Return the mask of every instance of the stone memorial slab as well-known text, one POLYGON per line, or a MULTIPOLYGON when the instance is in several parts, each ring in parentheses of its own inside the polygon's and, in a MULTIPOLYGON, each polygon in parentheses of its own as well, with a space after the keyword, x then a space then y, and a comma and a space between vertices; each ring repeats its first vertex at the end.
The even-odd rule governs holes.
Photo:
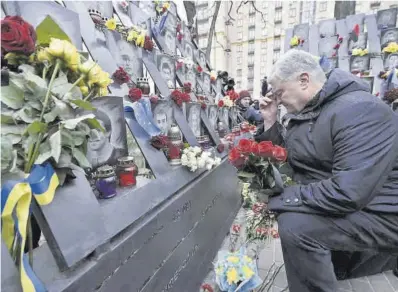
POLYGON ((220 139, 218 134, 215 129, 214 124, 211 124, 210 121, 210 116, 207 115, 211 113, 207 113, 206 115, 206 110, 201 110, 201 118, 202 122, 210 136, 210 137, 216 146, 217 145, 220 143, 220 139))
POLYGON ((155 55, 156 60, 156 64, 157 68, 160 73, 161 76, 167 84, 169 88, 174 88, 176 87, 175 70, 175 61, 172 56, 163 53, 158 50, 157 49, 155 55))
POLYGON ((217 105, 210 105, 206 108, 208 108, 208 119, 212 130, 213 129, 215 131, 217 127, 217 122, 219 114, 219 109, 217 105))
POLYGON ((193 60, 196 60, 196 53, 197 51, 192 43, 187 41, 184 41, 184 56, 193 60))
POLYGON ((309 40, 310 38, 309 47, 309 53, 313 54, 314 55, 318 55, 319 53, 318 49, 318 45, 320 37, 319 28, 318 30, 318 25, 312 25, 310 26, 309 35, 309 40))
MULTIPOLYGON (((318 27, 319 35, 322 37, 331 37, 336 35, 336 28, 335 19, 326 19, 328 20, 323 20, 319 22, 318 27)), ((313 40, 310 37, 311 41, 313 40)))
POLYGON ((355 43, 353 40, 349 40, 349 51, 351 51, 354 49, 366 49, 368 46, 368 37, 366 32, 363 32, 359 34, 358 39, 355 43))
POLYGON ((351 32, 358 23, 360 30, 360 32, 364 32, 364 28, 365 14, 361 13, 362 14, 348 15, 345 20, 348 31, 351 32))
POLYGON ((222 122, 228 131, 230 130, 229 115, 229 108, 225 107, 221 107, 223 108, 219 108, 219 115, 218 120, 222 122))
POLYGON ((20 283, 20 279, 18 271, 4 242, 1 240, 1 291, 6 292, 22 292, 21 284, 20 283))
POLYGON ((318 50, 319 56, 325 56, 329 58, 335 56, 336 52, 336 51, 335 47, 338 42, 338 40, 337 36, 333 36, 331 37, 320 38, 319 41, 319 46, 318 50))
POLYGON ((163 135, 167 135, 167 133, 171 126, 174 122, 172 101, 170 100, 159 100, 157 104, 152 104, 152 108, 154 120, 155 123, 161 131, 163 135))
MULTIPOLYGON (((309 52, 309 41, 310 43, 309 36, 309 24, 307 23, 303 23, 305 24, 299 24, 294 26, 293 31, 293 36, 296 36, 304 40, 304 43, 301 45, 296 48, 302 50, 309 52)), ((290 43, 290 38, 289 41, 290 43)))
POLYGON ((381 48, 382 48, 386 47, 389 43, 396 42, 398 42, 398 28, 393 28, 389 29, 383 30, 381 32, 380 44, 381 42, 381 48))
POLYGON ((379 29, 392 28, 396 28, 397 18, 398 9, 396 8, 391 8, 389 9, 381 10, 377 11, 377 18, 376 16, 377 22, 377 26, 379 29))
POLYGON ((176 54, 176 44, 177 40, 176 33, 177 20, 175 16, 173 14, 169 13, 168 12, 164 27, 160 32, 156 39, 163 45, 162 48, 163 51, 169 54, 174 55, 176 54))
POLYGON ((210 75, 206 72, 205 72, 201 75, 203 75, 202 80, 203 88, 202 86, 203 92, 206 96, 207 96, 211 94, 211 84, 210 75))
MULTIPOLYGON (((154 8, 154 4, 153 1, 136 1, 138 2, 138 6, 142 12, 143 12, 147 15, 152 18, 156 17, 156 12, 154 8)), ((135 19, 133 16, 132 19, 135 19)))
MULTIPOLYGON (((379 57, 373 57, 375 58, 371 58, 371 60, 370 64, 372 69, 371 70, 371 74, 372 76, 376 76, 380 73, 379 72, 384 70, 383 65, 383 60, 379 57)), ((373 87, 373 93, 375 94, 379 92, 380 92, 382 81, 380 78, 374 78, 373 87)))
POLYGON ((392 53, 388 54, 385 54, 384 57, 384 68, 389 70, 397 67, 398 65, 398 53, 392 53))
POLYGON ((369 90, 372 94, 373 90, 374 78, 373 76, 369 76, 365 77, 361 77, 361 79, 367 83, 369 87, 369 90))
POLYGON ((233 107, 231 107, 229 111, 229 116, 230 120, 231 128, 235 126, 238 126, 238 111, 239 111, 237 107, 235 106, 233 107))
POLYGON ((349 42, 348 43, 349 37, 349 29, 346 25, 345 19, 341 19, 336 21, 336 31, 339 36, 343 38, 343 40, 340 44, 340 46, 338 50, 339 63, 339 67, 344 66, 346 66, 343 64, 347 63, 347 68, 349 68, 349 63, 347 57, 349 56, 348 52, 348 48, 349 42))
POLYGON ((186 65, 184 65, 185 71, 185 79, 184 77, 185 82, 187 82, 191 83, 192 90, 196 88, 197 80, 197 75, 196 70, 194 66, 186 65))
POLYGON ((292 37, 293 39, 294 33, 294 32, 292 28, 288 28, 290 29, 286 29, 285 34, 284 46, 284 50, 286 53, 289 49, 290 51, 290 41, 292 37))
POLYGON ((367 15, 365 18, 365 22, 367 30, 368 40, 368 47, 369 53, 374 54, 380 54, 381 52, 380 39, 380 33, 377 27, 376 20, 376 16, 374 15, 367 15))
POLYGON ((366 56, 352 56, 350 60, 350 71, 358 71, 360 72, 369 70, 370 66, 370 59, 368 55, 364 55, 366 56))
POLYGON ((189 103, 186 105, 187 109, 187 115, 186 117, 189 125, 192 131, 196 137, 202 136, 201 135, 201 105, 198 103, 189 103))

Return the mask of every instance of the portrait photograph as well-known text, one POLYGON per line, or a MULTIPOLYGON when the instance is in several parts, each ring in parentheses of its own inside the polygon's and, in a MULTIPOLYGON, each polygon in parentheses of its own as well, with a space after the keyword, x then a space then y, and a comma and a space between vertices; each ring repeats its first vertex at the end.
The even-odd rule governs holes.
POLYGON ((207 68, 206 54, 201 50, 198 50, 197 57, 198 55, 197 60, 198 64, 204 69, 207 68))
POLYGON ((211 93, 211 84, 210 75, 206 73, 203 73, 202 84, 203 93, 207 95, 210 95, 211 93))
POLYGON ((95 111, 85 112, 83 114, 93 113, 100 124, 105 130, 104 132, 99 129, 91 129, 87 144, 87 152, 86 157, 94 169, 106 164, 113 165, 117 164, 117 158, 127 155, 128 151, 127 144, 127 136, 124 115, 123 99, 112 96, 107 96, 105 97, 99 97, 93 100, 92 104, 96 109, 95 111))
POLYGON ((367 45, 368 37, 366 32, 363 32, 359 34, 358 39, 355 43, 353 40, 350 40, 349 43, 349 51, 351 51, 354 49, 366 49, 367 47, 367 45))
POLYGON ((139 2, 138 5, 139 8, 150 17, 154 17, 156 16, 156 12, 154 8, 154 4, 153 1, 137 1, 139 2))
POLYGON ((389 28, 393 28, 396 26, 397 16, 397 8, 389 8, 391 9, 382 10, 377 12, 377 24, 378 28, 385 28, 383 27, 389 28))
POLYGON ((382 30, 381 33, 381 39, 380 37, 381 46, 382 48, 386 47, 389 43, 396 42, 398 42, 398 28, 392 28, 394 29, 382 30))
POLYGON ((370 63, 370 59, 369 56, 365 55, 366 56, 351 56, 350 61, 350 71, 365 71, 369 70, 370 63))
POLYGON ((156 54, 156 64, 159 71, 163 79, 166 81, 169 88, 175 88, 175 63, 173 59, 169 56, 161 53, 156 54))
POLYGON ((187 120, 190 127, 194 135, 197 137, 201 136, 201 105, 198 103, 189 103, 188 105, 187 103, 187 108, 186 113, 187 111, 187 120))
POLYGON ((167 135, 168 131, 170 128, 174 120, 173 115, 173 108, 171 102, 172 101, 159 100, 157 104, 152 104, 152 106, 153 118, 155 123, 160 130, 163 135, 167 135))
POLYGON ((176 14, 169 13, 168 12, 167 17, 165 24, 165 27, 169 28, 171 30, 176 31, 177 25, 177 19, 175 15, 176 14))
POLYGON ((176 51, 176 31, 175 29, 173 30, 168 27, 167 27, 162 31, 161 36, 163 38, 165 46, 167 47, 162 49, 169 54, 173 54, 174 55, 176 51))
POLYGON ((398 65, 398 53, 390 53, 392 54, 388 54, 384 55, 384 68, 389 70, 390 69, 396 68, 398 65))
POLYGON ((226 129, 230 129, 229 118, 229 109, 227 107, 223 107, 219 109, 219 115, 218 120, 223 123, 226 129))
POLYGON ((193 89, 196 88, 196 83, 197 85, 196 78, 197 74, 196 73, 196 69, 192 66, 185 66, 185 82, 190 82, 193 89))
POLYGON ((190 58, 191 60, 195 60, 195 54, 196 50, 193 45, 189 42, 184 42, 184 51, 185 55, 183 55, 187 58, 190 58))
POLYGON ((213 130, 216 130, 218 117, 218 111, 219 113, 218 106, 216 105, 211 105, 207 107, 208 109, 208 117, 210 125, 213 130))

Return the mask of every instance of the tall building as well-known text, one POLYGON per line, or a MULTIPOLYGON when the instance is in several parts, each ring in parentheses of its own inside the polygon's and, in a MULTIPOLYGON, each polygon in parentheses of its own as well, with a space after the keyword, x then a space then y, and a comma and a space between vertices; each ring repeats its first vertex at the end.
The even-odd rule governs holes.
MULTIPOLYGON (((284 51, 284 42, 285 30, 301 23, 316 23, 322 20, 334 18, 335 1, 255 1, 254 7, 250 1, 246 4, 239 5, 244 1, 222 1, 216 22, 210 61, 216 70, 226 70, 235 78, 237 90, 246 89, 255 94, 259 94, 261 87, 261 79, 270 73, 273 64, 284 51)), ((196 1, 198 32, 198 42, 200 49, 206 50, 209 31, 215 9, 216 1, 196 1)), ((356 1, 356 13, 365 13, 369 14, 398 5, 398 1, 356 1)))

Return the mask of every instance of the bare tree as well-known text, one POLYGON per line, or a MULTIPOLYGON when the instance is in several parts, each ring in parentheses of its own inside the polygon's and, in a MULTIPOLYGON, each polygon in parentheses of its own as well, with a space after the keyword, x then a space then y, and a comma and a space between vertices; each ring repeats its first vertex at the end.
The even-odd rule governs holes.
POLYGON ((208 41, 206 51, 206 57, 209 61, 211 52, 212 46, 212 42, 215 30, 216 22, 220 8, 221 4, 221 1, 217 1, 215 7, 215 9, 210 27, 208 38, 208 41))

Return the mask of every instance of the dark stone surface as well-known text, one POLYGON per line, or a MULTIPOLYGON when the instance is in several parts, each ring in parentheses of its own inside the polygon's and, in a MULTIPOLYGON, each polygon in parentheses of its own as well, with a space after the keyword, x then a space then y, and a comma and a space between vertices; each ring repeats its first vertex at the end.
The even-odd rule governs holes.
POLYGON ((319 51, 319 48, 318 43, 320 39, 320 31, 318 27, 318 25, 314 24, 315 25, 311 25, 309 31, 309 39, 311 40, 309 43, 309 53, 310 53, 317 56, 319 51))
POLYGON ((378 28, 382 28, 386 27, 388 28, 392 28, 396 26, 397 17, 398 9, 396 8, 389 8, 391 9, 379 10, 377 13, 377 26, 378 28))
POLYGON ((22 292, 22 290, 20 284, 19 275, 17 270, 13 262, 9 252, 4 242, 2 240, 1 242, 1 291, 6 292, 22 292))
MULTIPOLYGON (((329 19, 321 21, 320 21, 318 25, 319 34, 324 36, 327 37, 333 36, 336 35, 336 28, 335 19, 329 19)), ((310 37, 311 41, 314 41, 311 39, 310 37)))
POLYGON ((368 42, 368 47, 369 53, 380 54, 381 52, 380 37, 380 33, 378 29, 377 28, 375 15, 367 15, 365 18, 365 23, 367 28, 368 42))

